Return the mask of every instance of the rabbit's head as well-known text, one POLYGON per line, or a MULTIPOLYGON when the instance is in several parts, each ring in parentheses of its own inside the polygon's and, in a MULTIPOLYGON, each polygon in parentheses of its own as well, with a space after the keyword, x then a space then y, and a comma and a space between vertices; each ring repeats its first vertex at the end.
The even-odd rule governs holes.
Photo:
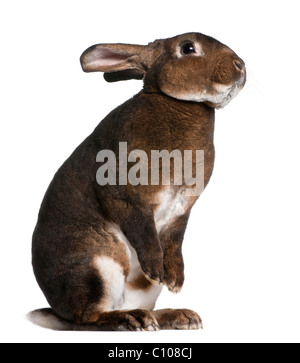
POLYGON ((144 92, 149 93, 155 93, 159 92, 180 100, 206 103, 212 107, 221 108, 228 104, 238 93, 243 87, 246 81, 245 63, 229 48, 215 39, 199 33, 188 33, 167 39, 157 40, 145 46, 124 44, 98 44, 87 49, 80 58, 83 70, 87 72, 102 71, 106 80, 110 82, 131 79, 144 79, 144 92))

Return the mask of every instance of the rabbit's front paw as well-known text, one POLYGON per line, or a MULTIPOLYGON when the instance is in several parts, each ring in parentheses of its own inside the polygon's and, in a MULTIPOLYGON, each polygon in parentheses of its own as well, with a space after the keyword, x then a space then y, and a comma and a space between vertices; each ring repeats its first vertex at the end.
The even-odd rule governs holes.
POLYGON ((170 292, 176 293, 180 292, 184 282, 184 276, 183 265, 179 263, 180 264, 175 264, 170 268, 166 268, 166 264, 164 267, 160 266, 155 267, 152 264, 152 271, 146 272, 144 269, 145 277, 154 285, 166 285, 170 292))
POLYGON ((166 251, 164 258, 164 277, 163 281, 164 285, 166 285, 170 291, 176 293, 180 292, 181 289, 184 281, 184 264, 182 256, 179 250, 177 253, 167 253, 170 251, 166 251))
POLYGON ((163 277, 164 273, 163 271, 163 267, 162 265, 160 266, 156 266, 158 267, 150 266, 153 268, 146 269, 144 270, 144 274, 147 280, 148 280, 154 285, 162 285, 164 284, 163 277))
POLYGON ((180 279, 165 281, 164 280, 164 284, 168 287, 168 290, 174 293, 179 293, 181 290, 183 285, 184 279, 185 278, 180 278, 180 279))
POLYGON ((164 279, 163 283, 168 287, 169 291, 173 292, 174 293, 178 293, 180 292, 184 282, 184 265, 182 257, 177 257, 173 256, 173 259, 165 257, 164 264, 164 279))
POLYGON ((141 266, 145 276, 152 284, 157 285, 162 285, 164 282, 164 275, 163 256, 159 252, 157 256, 155 253, 154 257, 149 257, 142 262, 141 261, 141 266))

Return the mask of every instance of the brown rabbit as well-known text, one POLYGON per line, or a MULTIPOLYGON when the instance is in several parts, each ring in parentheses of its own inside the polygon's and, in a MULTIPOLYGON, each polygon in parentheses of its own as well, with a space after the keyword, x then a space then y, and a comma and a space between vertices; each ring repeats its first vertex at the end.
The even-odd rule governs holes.
MULTIPOLYGON (((151 183, 143 173, 143 182, 131 184, 122 172, 129 154, 139 156, 129 160, 126 171, 138 157, 141 165, 143 155, 150 160, 154 150, 179 151, 183 155, 186 150, 202 150, 204 154, 204 187, 208 182, 213 171, 214 157, 213 133, 215 108, 224 107, 244 86, 246 79, 245 63, 229 48, 215 39, 199 33, 190 33, 163 40, 157 40, 145 46, 121 44, 98 44, 87 49, 81 56, 81 65, 85 72, 101 71, 108 82, 132 79, 144 79, 144 86, 142 91, 109 114, 70 156, 55 175, 44 197, 33 236, 32 259, 35 276, 52 309, 40 309, 31 313, 31 319, 41 325, 55 329, 94 330, 147 330, 170 329, 198 329, 203 325, 197 313, 186 309, 152 310, 164 284, 173 292, 179 292, 184 282, 184 266, 181 249, 184 235, 191 209, 199 196, 192 191, 196 188, 186 181, 176 183, 178 172, 182 172, 182 164, 176 168, 175 158, 171 158, 170 183, 151 183)), ((152 163, 148 169, 139 169, 140 173, 154 169, 152 163)), ((197 164, 193 156, 192 165, 194 170, 197 164)))

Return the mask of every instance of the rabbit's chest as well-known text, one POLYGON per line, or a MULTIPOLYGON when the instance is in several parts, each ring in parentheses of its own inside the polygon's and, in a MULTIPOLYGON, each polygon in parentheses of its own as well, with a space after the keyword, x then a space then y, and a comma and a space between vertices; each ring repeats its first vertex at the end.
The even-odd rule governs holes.
POLYGON ((154 211, 154 219, 158 235, 164 227, 170 224, 173 220, 182 215, 186 212, 190 205, 190 198, 183 193, 182 190, 175 193, 171 187, 168 187, 161 192, 157 196, 158 205, 156 207, 154 211))

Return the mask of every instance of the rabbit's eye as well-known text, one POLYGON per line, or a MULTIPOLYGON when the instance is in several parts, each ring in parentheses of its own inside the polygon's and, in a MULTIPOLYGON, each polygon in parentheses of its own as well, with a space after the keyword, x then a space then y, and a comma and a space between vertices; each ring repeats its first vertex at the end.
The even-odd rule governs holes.
POLYGON ((195 49, 193 43, 189 42, 182 45, 181 49, 181 53, 185 55, 186 55, 190 54, 195 53, 195 49))

